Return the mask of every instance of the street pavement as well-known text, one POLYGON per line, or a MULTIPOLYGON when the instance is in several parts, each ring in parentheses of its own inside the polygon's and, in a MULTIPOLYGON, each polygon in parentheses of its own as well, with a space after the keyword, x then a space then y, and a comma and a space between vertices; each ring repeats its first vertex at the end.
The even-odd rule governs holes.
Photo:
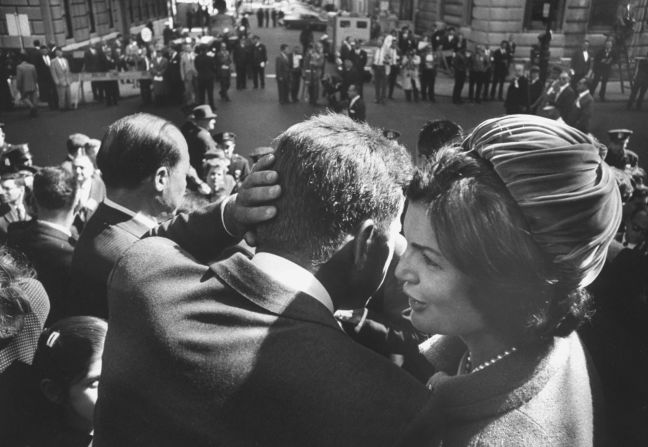
MULTIPOLYGON (((176 106, 153 107, 141 105, 137 90, 130 84, 121 84, 122 98, 117 106, 107 107, 103 104, 91 103, 80 104, 77 110, 62 112, 41 108, 39 117, 30 119, 25 108, 1 114, 0 120, 6 123, 7 141, 11 143, 29 143, 36 164, 43 166, 60 163, 66 156, 65 142, 68 135, 79 131, 95 138, 101 138, 107 126, 118 118, 137 112, 153 113, 180 125, 184 119, 181 109, 176 106)), ((274 61, 282 42, 292 46, 299 45, 299 31, 280 28, 257 28, 253 19, 251 33, 259 35, 267 47, 269 59, 265 89, 254 90, 250 80, 245 91, 230 90, 231 103, 217 101, 217 130, 234 132, 238 135, 237 152, 247 156, 257 146, 269 145, 276 136, 291 125, 317 113, 325 111, 325 106, 314 107, 304 103, 280 105, 274 75, 274 61)), ((415 147, 418 132, 427 120, 443 118, 459 122, 467 131, 485 119, 504 113, 502 101, 456 105, 451 102, 452 79, 440 72, 436 82, 437 102, 405 102, 403 90, 395 91, 393 100, 384 105, 374 104, 373 84, 364 87, 368 123, 374 126, 398 130, 401 134, 400 141, 410 150, 415 147)), ((610 83, 607 102, 596 102, 592 124, 592 133, 603 141, 607 141, 606 130, 616 128, 629 128, 635 132, 630 145, 640 156, 643 165, 648 166, 644 160, 648 160, 648 102, 643 111, 626 111, 625 106, 628 91, 622 96, 619 83, 610 83)), ((90 99, 89 85, 85 85, 85 97, 90 99)), ((315 33, 316 39, 323 33, 315 33)), ((468 94, 465 86, 464 97, 468 94)))

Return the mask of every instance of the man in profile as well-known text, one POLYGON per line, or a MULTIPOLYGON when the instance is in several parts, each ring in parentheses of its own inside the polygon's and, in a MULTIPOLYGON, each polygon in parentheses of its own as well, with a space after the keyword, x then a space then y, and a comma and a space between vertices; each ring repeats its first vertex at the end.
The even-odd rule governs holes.
POLYGON ((336 307, 352 308, 365 301, 381 284, 399 234, 403 192, 412 168, 405 148, 385 138, 380 131, 340 115, 321 115, 293 126, 277 137, 274 168, 278 174, 283 195, 276 201, 277 216, 256 228, 258 252, 250 259, 240 254, 206 265, 199 262, 180 245, 164 238, 148 238, 133 245, 117 263, 109 282, 110 325, 106 341, 95 423, 95 446, 245 446, 385 446, 394 444, 427 399, 424 386, 384 358, 350 340, 332 316, 336 307))
MULTIPOLYGON (((241 192, 235 201, 214 205, 187 215, 179 215, 171 220, 184 198, 187 174, 190 168, 187 144, 179 129, 166 120, 147 114, 136 114, 122 118, 109 126, 96 159, 106 187, 106 197, 86 224, 76 246, 72 262, 73 292, 72 311, 78 315, 89 315, 108 318, 106 290, 108 277, 115 261, 135 242, 146 234, 164 235, 183 244, 197 259, 207 259, 218 254, 223 248, 240 241, 229 233, 237 234, 246 220, 246 212, 241 212, 249 194, 241 192)), ((259 176, 248 176, 250 185, 255 184, 259 176)))

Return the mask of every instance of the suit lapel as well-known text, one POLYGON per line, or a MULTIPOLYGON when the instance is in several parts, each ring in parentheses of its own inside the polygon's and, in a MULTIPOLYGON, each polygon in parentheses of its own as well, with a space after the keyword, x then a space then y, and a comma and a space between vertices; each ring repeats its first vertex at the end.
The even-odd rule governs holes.
POLYGON ((248 259, 243 255, 238 253, 227 259, 211 264, 210 268, 220 280, 251 302, 271 313, 292 319, 306 321, 340 330, 333 316, 325 306, 308 294, 286 288, 261 271, 248 259))

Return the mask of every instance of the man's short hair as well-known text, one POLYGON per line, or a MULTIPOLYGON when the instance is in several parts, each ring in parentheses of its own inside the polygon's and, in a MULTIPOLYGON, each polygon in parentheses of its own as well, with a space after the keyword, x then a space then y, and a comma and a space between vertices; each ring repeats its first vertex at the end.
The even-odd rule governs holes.
POLYGON ((386 232, 398 214, 404 196, 403 192, 411 175, 411 163, 409 155, 404 147, 382 135, 381 131, 363 123, 357 123, 345 116, 336 114, 323 114, 294 125, 277 137, 274 168, 278 173, 283 195, 275 202, 278 212, 275 218, 257 227, 258 246, 261 250, 269 248, 283 252, 305 252, 315 264, 326 262, 339 247, 347 236, 355 231, 363 220, 372 218, 378 229, 386 232))
POLYGON ((463 128, 458 124, 449 120, 433 120, 426 123, 419 132, 417 146, 419 154, 430 157, 440 149, 445 146, 454 143, 458 143, 463 137, 463 128))
POLYGON ((101 147, 97 156, 97 164, 102 173, 104 182, 108 188, 125 188, 130 189, 138 187, 142 182, 153 175, 161 167, 173 168, 179 163, 182 147, 187 152, 187 143, 179 129, 168 121, 153 115, 142 113, 137 113, 120 119, 109 126, 103 138, 101 147))
POLYGON ((61 167, 44 167, 34 176, 33 193, 34 199, 38 207, 50 210, 69 210, 74 206, 77 189, 77 184, 74 175, 69 171, 61 167))

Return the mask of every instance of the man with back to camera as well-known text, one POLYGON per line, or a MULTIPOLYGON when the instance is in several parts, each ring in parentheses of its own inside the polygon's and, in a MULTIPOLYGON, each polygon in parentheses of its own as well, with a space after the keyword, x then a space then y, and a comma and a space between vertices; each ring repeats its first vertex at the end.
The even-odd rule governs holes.
POLYGON ((190 168, 187 144, 179 130, 172 123, 155 116, 141 113, 127 116, 110 125, 102 141, 102 147, 97 156, 97 162, 106 186, 106 197, 86 224, 76 246, 72 262, 73 289, 71 310, 75 315, 92 315, 106 318, 108 314, 106 291, 107 281, 114 262, 135 242, 146 234, 164 235, 178 241, 183 241, 183 246, 198 259, 208 259, 216 255, 225 247, 238 242, 240 238, 233 237, 226 229, 237 235, 250 217, 258 216, 259 211, 248 207, 256 198, 276 189, 254 188, 247 192, 247 185, 257 185, 265 178, 262 174, 248 176, 248 182, 242 186, 236 199, 186 215, 182 214, 166 222, 174 214, 184 197, 187 174, 190 168))
POLYGON ((47 324, 54 322, 67 313, 67 303, 71 277, 71 263, 77 236, 72 226, 77 196, 77 187, 76 180, 72 173, 61 167, 45 167, 35 174, 33 196, 38 218, 27 222, 12 223, 9 227, 7 245, 24 253, 33 265, 48 295, 50 302, 50 312, 47 319, 47 324))
POLYGON ((404 204, 403 189, 412 168, 405 148, 383 137, 379 131, 340 115, 322 115, 293 126, 278 137, 274 168, 278 174, 283 195, 276 201, 277 217, 256 227, 258 250, 252 260, 240 254, 209 265, 203 265, 170 240, 152 237, 135 244, 117 263, 109 283, 111 318, 104 353, 104 362, 95 419, 95 446, 117 446, 225 445, 304 446, 385 446, 394 444, 407 423, 413 419, 427 399, 423 385, 382 357, 349 340, 333 318, 334 308, 358 305, 377 289, 389 264, 400 227, 399 215, 404 204))

